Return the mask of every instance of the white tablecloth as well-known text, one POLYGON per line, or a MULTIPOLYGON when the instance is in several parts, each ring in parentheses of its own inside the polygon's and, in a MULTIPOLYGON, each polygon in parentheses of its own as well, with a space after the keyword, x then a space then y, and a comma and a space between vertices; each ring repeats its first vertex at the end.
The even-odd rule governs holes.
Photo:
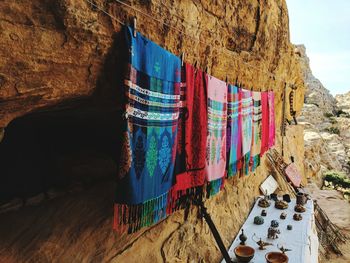
MULTIPOLYGON (((262 208, 258 206, 258 199, 256 202, 246 221, 242 227, 247 237, 246 245, 253 247, 255 250, 255 255, 251 263, 266 263, 265 254, 272 251, 280 251, 276 245, 282 245, 286 248, 292 249, 292 251, 286 252, 289 258, 289 263, 318 263, 318 241, 314 218, 314 212, 313 203, 310 199, 305 206, 306 210, 302 215, 303 219, 300 221, 293 220, 294 208, 296 200, 292 199, 287 209, 283 210, 276 209, 274 206, 274 202, 272 199, 270 207, 266 208, 262 208), (277 220, 279 223, 279 228, 281 233, 277 239, 268 239, 267 234, 268 228, 271 224, 271 220, 277 220), (257 244, 251 239, 255 232, 256 237, 254 239, 262 238, 262 240, 273 244, 273 246, 267 246, 265 250, 259 250, 257 244), (264 225, 254 225, 254 217, 260 215, 263 209, 267 210, 267 215, 264 219, 264 225), (279 215, 283 212, 287 213, 287 219, 282 220, 279 215), (287 230, 287 226, 289 224, 293 225, 293 230, 287 230)), ((229 250, 229 254, 235 263, 236 262, 236 258, 234 254, 234 248, 240 244, 239 236, 242 230, 240 230, 229 250)), ((224 259, 221 263, 225 263, 224 259)))

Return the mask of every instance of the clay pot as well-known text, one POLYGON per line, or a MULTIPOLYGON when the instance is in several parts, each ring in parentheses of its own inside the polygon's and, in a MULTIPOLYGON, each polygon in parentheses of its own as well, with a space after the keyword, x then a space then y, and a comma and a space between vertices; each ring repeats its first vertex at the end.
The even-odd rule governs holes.
POLYGON ((261 198, 258 203, 258 206, 264 208, 266 208, 270 206, 270 201, 265 198, 261 198))
POLYGON ((287 215, 285 212, 282 212, 280 215, 280 219, 284 219, 282 220, 286 219, 287 215))
POLYGON ((280 200, 279 200, 275 202, 275 208, 283 210, 283 209, 287 209, 288 207, 288 203, 284 201, 280 200))
POLYGON ((235 255, 239 263, 240 262, 249 262, 253 259, 255 252, 254 248, 253 248, 249 246, 238 245, 234 250, 235 255))
POLYGON ((267 263, 288 263, 288 257, 287 255, 280 252, 270 252, 265 255, 265 260, 266 258, 267 263))
POLYGON ((298 193, 296 197, 296 204, 302 205, 306 204, 307 200, 307 198, 305 194, 303 193, 298 193))
POLYGON ((301 204, 297 204, 294 208, 294 211, 300 213, 302 213, 306 211, 305 206, 304 208, 301 204))

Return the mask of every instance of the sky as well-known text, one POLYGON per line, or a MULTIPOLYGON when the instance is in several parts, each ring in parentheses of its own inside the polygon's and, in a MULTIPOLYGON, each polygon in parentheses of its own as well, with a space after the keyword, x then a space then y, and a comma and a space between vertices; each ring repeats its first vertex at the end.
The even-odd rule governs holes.
POLYGON ((350 90, 350 0, 287 0, 289 16, 291 41, 294 44, 304 44, 306 47, 306 52, 310 60, 311 69, 315 77, 319 79, 322 83, 333 95, 345 93, 350 90))

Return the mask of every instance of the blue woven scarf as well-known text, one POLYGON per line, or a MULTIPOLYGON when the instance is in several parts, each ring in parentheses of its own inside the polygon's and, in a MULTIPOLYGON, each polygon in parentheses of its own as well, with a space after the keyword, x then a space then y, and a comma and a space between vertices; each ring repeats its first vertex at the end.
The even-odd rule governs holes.
POLYGON ((125 81, 125 117, 121 159, 115 199, 115 216, 114 229, 123 231, 126 226, 129 232, 133 232, 144 226, 154 224, 166 216, 167 195, 173 184, 173 174, 176 150, 180 95, 181 64, 180 59, 138 33, 136 37, 133 37, 133 29, 126 27, 126 40, 129 50, 129 63, 125 81))

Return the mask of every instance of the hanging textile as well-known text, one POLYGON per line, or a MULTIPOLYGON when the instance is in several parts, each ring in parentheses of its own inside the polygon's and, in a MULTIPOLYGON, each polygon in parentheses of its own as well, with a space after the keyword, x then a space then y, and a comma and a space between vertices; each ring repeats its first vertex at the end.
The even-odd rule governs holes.
POLYGON ((176 156, 175 160, 174 173, 176 176, 180 174, 182 174, 186 172, 186 153, 185 149, 186 141, 185 143, 186 125, 186 120, 188 117, 188 113, 186 96, 186 92, 187 86, 186 88, 185 70, 182 69, 181 72, 180 95, 179 112, 177 140, 177 145, 176 156))
POLYGON ((253 136, 252 140, 251 159, 251 170, 254 171, 259 166, 260 162, 261 139, 261 132, 262 124, 261 126, 262 115, 261 96, 261 92, 257 92, 253 91, 252 93, 253 103, 253 136))
POLYGON ((185 199, 201 199, 205 182, 206 150, 207 128, 207 98, 205 88, 203 72, 199 69, 195 69, 192 65, 185 63, 182 69, 182 79, 181 88, 184 93, 182 97, 184 100, 183 107, 178 129, 179 131, 178 137, 177 158, 175 164, 175 168, 176 182, 173 188, 169 209, 173 210, 179 207, 184 200, 188 204, 185 199), (178 203, 178 199, 182 199, 178 203))
POLYGON ((241 96, 242 106, 242 146, 243 170, 246 175, 249 173, 249 166, 251 154, 252 138, 253 116, 253 106, 252 93, 251 91, 242 89, 240 92, 241 93, 240 98, 241 96))
POLYGON ((269 134, 268 147, 270 148, 274 146, 275 144, 275 118, 274 99, 274 92, 272 91, 268 91, 268 103, 269 121, 269 134))
POLYGON ((227 169, 228 177, 234 176, 237 172, 238 162, 241 158, 242 144, 242 118, 241 113, 242 107, 242 103, 240 99, 240 93, 238 87, 228 84, 228 101, 227 106, 228 110, 227 121, 227 146, 226 144, 227 150, 227 169))
POLYGON ((206 166, 207 180, 209 183, 209 188, 208 192, 210 196, 216 194, 223 185, 223 181, 226 171, 226 139, 227 117, 227 87, 226 83, 210 75, 206 75, 207 90, 208 98, 208 127, 206 153, 206 166))
POLYGON ((129 63, 125 81, 125 112, 126 120, 124 126, 121 159, 115 199, 115 207, 114 228, 119 231, 127 230, 133 232, 144 226, 148 226, 157 222, 166 216, 167 194, 173 183, 173 174, 175 158, 180 100, 180 86, 181 62, 179 58, 144 37, 139 33, 133 38, 133 29, 126 27, 126 41, 129 48, 129 63))
POLYGON ((262 112, 261 131, 261 149, 260 156, 262 157, 265 152, 269 149, 269 118, 268 99, 268 92, 266 91, 262 92, 261 93, 261 106, 262 112))

